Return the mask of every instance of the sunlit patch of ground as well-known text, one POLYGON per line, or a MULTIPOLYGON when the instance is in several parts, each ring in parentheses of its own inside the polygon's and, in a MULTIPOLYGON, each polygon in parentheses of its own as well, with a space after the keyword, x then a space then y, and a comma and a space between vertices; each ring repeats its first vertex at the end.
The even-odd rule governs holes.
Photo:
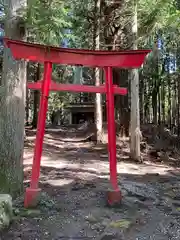
MULTIPOLYGON (((105 174, 106 178, 109 171, 109 167, 107 145, 104 149, 102 146, 97 146, 90 143, 69 143, 58 141, 58 138, 53 138, 52 134, 46 134, 45 136, 43 148, 43 155, 41 161, 41 167, 47 167, 51 168, 58 169, 59 172, 65 169, 75 170, 79 170, 79 173, 76 172, 76 176, 84 178, 91 176, 96 176, 103 177, 105 174), (80 172, 82 169, 83 173, 80 172), (91 171, 91 173, 87 172, 91 171)), ((117 166, 117 170, 119 175, 127 173, 128 174, 144 175, 149 174, 157 174, 164 175, 175 169, 175 168, 160 164, 145 162, 141 164, 126 162, 126 158, 128 161, 128 157, 127 155, 121 158, 120 157, 125 151, 121 148, 117 154, 118 161, 117 166)), ((30 171, 33 159, 33 147, 29 148, 25 148, 24 153, 24 162, 25 172, 26 170, 30 171)), ((27 139, 30 141, 34 141, 35 136, 33 139, 27 139)), ((127 149, 124 150, 127 152, 127 149)))

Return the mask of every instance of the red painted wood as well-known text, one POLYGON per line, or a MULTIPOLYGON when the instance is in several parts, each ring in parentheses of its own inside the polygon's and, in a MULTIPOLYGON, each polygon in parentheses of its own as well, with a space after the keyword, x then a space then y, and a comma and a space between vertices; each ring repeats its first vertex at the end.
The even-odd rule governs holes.
POLYGON ((11 40, 7 38, 4 38, 4 41, 7 47, 11 49, 12 54, 15 59, 24 59, 33 61, 42 62, 48 61, 52 63, 63 64, 76 65, 78 64, 86 66, 91 66, 102 67, 106 66, 126 68, 136 68, 141 66, 144 61, 145 57, 151 50, 141 50, 119 51, 96 51, 80 49, 73 49, 52 47, 43 45, 27 43, 27 42, 11 40))
MULTIPOLYGON (((28 88, 41 90, 42 93, 38 118, 38 124, 32 171, 32 174, 30 188, 27 189, 25 199, 25 206, 28 207, 37 197, 39 176, 43 142, 45 128, 46 116, 48 101, 49 91, 58 91, 83 92, 106 93, 107 101, 108 132, 109 150, 110 174, 111 184, 115 192, 120 191, 118 188, 116 158, 116 140, 114 114, 114 94, 127 95, 127 89, 118 87, 113 85, 112 72, 112 67, 129 68, 139 68, 144 61, 145 57, 151 50, 118 51, 97 51, 77 49, 72 49, 52 47, 37 44, 33 44, 25 42, 12 40, 4 37, 4 41, 7 47, 11 49, 12 54, 15 59, 23 59, 32 61, 41 62, 45 64, 43 81, 40 81, 36 83, 28 83, 28 88), (106 85, 97 87, 95 86, 80 85, 60 84, 52 82, 51 78, 52 70, 52 63, 62 64, 91 66, 96 67, 105 67, 106 79, 106 85)), ((122 196, 119 193, 118 196, 122 196)))
MULTIPOLYGON (((100 86, 94 86, 84 85, 66 84, 62 84, 56 83, 52 81, 51 80, 50 91, 60 91, 77 92, 84 92, 101 93, 106 93, 106 89, 104 85, 100 86)), ((41 90, 42 86, 42 81, 37 81, 39 82, 34 83, 36 82, 30 83, 30 81, 27 85, 28 88, 34 90, 41 90)), ((113 94, 127 95, 127 89, 125 88, 118 87, 114 85, 113 88, 113 94)))
POLYGON ((117 169, 116 150, 116 130, 115 123, 114 102, 113 85, 112 68, 110 67, 106 67, 105 70, 106 81, 106 85, 107 93, 106 92, 107 113, 108 133, 108 142, 109 154, 110 174, 110 180, 112 187, 114 191, 119 191, 118 187, 117 174, 117 169))
POLYGON ((40 106, 38 118, 38 122, 36 140, 34 152, 33 164, 32 169, 32 173, 30 187, 31 189, 35 189, 38 188, 38 184, 40 171, 40 165, 42 153, 43 141, 45 131, 46 117, 47 110, 48 104, 48 99, 51 81, 52 65, 51 63, 47 62, 44 67, 44 80, 42 86, 42 93, 40 101, 40 106))

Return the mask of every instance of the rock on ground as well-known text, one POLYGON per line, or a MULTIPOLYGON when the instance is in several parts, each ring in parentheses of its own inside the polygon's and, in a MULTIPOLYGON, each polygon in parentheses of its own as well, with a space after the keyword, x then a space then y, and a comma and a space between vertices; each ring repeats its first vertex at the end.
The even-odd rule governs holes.
POLYGON ((5 228, 8 227, 11 221, 12 217, 13 213, 12 215, 12 197, 10 195, 6 194, 0 194, 0 231, 5 228))

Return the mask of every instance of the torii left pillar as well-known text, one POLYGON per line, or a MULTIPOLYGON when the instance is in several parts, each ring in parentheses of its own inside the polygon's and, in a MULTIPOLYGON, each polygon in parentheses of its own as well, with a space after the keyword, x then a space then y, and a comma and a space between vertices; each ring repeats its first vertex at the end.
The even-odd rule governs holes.
POLYGON ((38 186, 39 178, 40 170, 39 172, 42 152, 43 141, 45 130, 46 120, 46 116, 48 104, 49 91, 51 82, 52 67, 52 63, 48 62, 45 62, 44 67, 44 72, 42 88, 41 94, 42 94, 40 101, 40 109, 38 119, 38 125, 36 139, 34 156, 33 161, 32 174, 31 176, 30 187, 26 189, 26 193, 24 202, 24 206, 27 207, 31 202, 31 206, 37 205, 38 197, 39 193, 41 190, 38 186))

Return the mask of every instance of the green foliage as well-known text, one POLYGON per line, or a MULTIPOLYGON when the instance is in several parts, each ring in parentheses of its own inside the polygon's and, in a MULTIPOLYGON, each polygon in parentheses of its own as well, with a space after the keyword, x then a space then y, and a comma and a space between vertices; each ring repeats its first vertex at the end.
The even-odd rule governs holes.
MULTIPOLYGON (((57 45, 66 37, 69 41, 69 46, 77 48, 93 48, 93 44, 95 21, 95 17, 100 18, 101 48, 107 49, 106 43, 113 43, 115 38, 117 39, 115 43, 119 44, 120 48, 129 48, 131 37, 131 20, 134 13, 132 5, 132 1, 125 0, 120 3, 115 3, 104 0, 101 0, 101 16, 97 16, 95 9, 95 0, 83 1, 69 0, 65 2, 52 0, 54 1, 44 4, 38 0, 33 0, 29 6, 28 11, 29 26, 32 26, 33 31, 31 31, 35 36, 36 41, 46 43, 51 45, 53 44, 57 45), (67 35, 63 30, 69 28, 71 33, 67 35)), ((165 108, 166 116, 168 113, 168 101, 167 86, 172 85, 172 81, 169 82, 169 74, 165 69, 165 61, 170 54, 176 54, 179 44, 179 26, 180 12, 177 7, 176 1, 164 0, 137 0, 138 12, 138 42, 139 48, 152 48, 153 50, 148 59, 141 72, 144 81, 147 86, 148 90, 144 97, 144 105, 148 104, 151 109, 153 99, 152 96, 157 96, 159 91, 165 91, 163 98, 165 102, 165 108), (159 36, 164 42, 164 47, 163 51, 156 51, 156 41, 159 36)), ((57 109, 67 105, 70 101, 74 101, 72 94, 64 93, 52 93, 49 102, 50 109, 57 109)), ((58 66, 54 69, 55 79, 61 82, 72 81, 73 75, 73 71, 71 67, 58 66), (72 73, 67 76, 68 71, 72 73)))
POLYGON ((28 4, 27 13, 27 24, 30 34, 32 37, 34 41, 51 45, 55 45, 59 46, 60 45, 65 36, 66 38, 64 30, 71 27, 71 23, 69 18, 68 15, 69 10, 68 6, 63 2, 65 1, 48 0, 50 1, 31 0, 28 4))
POLYGON ((72 43, 73 46, 80 48, 92 48, 92 38, 93 24, 93 20, 94 16, 93 15, 94 1, 92 0, 90 0, 86 2, 83 0, 78 1, 74 0, 72 0, 72 7, 71 9, 73 17, 72 20, 72 27, 73 33, 75 36, 75 45, 72 43))
MULTIPOLYGON (((28 41, 52 45, 60 46, 65 39, 68 39, 69 47, 93 49, 94 38, 95 18, 100 18, 100 49, 107 49, 107 44, 117 44, 120 49, 131 47, 131 37, 132 31, 131 27, 132 17, 134 13, 132 1, 128 0, 118 1, 113 1, 101 0, 101 13, 99 16, 95 11, 95 0, 69 0, 65 1, 61 0, 29 0, 27 8, 22 10, 24 18, 27 24, 28 32, 28 41), (71 33, 66 33, 68 28, 71 33)), ((163 89, 167 93, 167 86, 173 87, 174 79, 178 76, 178 72, 170 75, 165 69, 165 62, 170 55, 180 55, 179 48, 180 36, 179 26, 180 22, 180 9, 177 0, 137 0, 138 12, 138 44, 139 48, 149 48, 154 49, 149 56, 147 62, 143 67, 140 72, 143 78, 144 83, 148 90, 144 98, 144 104, 152 105, 152 93, 157 92, 163 89), (156 41, 159 36, 164 42, 164 50, 156 52, 156 41)), ((52 93, 49 100, 49 107, 50 111, 60 108, 69 104, 70 101, 74 101, 75 95, 68 93, 52 93)), ((60 82, 73 82, 73 77, 75 72, 71 66, 53 66, 53 80, 60 82)), ((165 101, 167 103, 168 94, 164 93, 165 101)), ((166 103, 166 113, 169 111, 166 103)), ((179 61, 180 56, 176 59, 179 61)))

